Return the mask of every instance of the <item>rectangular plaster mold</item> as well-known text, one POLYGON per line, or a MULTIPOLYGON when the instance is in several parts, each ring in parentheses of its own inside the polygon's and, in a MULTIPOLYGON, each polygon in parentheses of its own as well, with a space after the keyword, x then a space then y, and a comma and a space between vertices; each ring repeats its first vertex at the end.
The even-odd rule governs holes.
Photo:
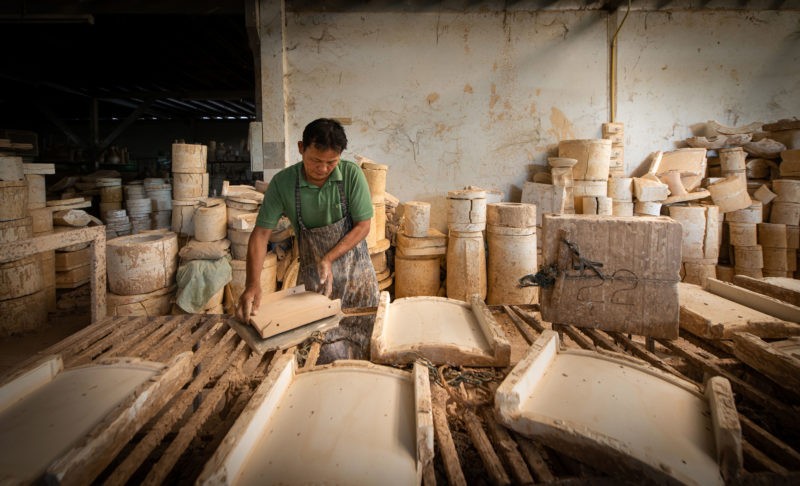
POLYGON ((165 365, 133 358, 116 358, 65 370, 60 356, 50 356, 9 377, 0 386, 0 484, 30 483, 45 478, 49 482, 90 484, 135 434, 183 385, 191 376, 191 353, 183 353, 165 365))
POLYGON ((637 217, 570 215, 545 215, 543 221, 542 268, 553 276, 553 284, 540 287, 540 305, 543 319, 554 324, 566 324, 668 339, 677 339, 679 330, 679 306, 677 284, 680 279, 682 227, 680 223, 667 217, 637 217))
POLYGON ((258 332, 262 338, 268 338, 334 315, 340 312, 341 306, 341 299, 332 300, 318 293, 306 291, 303 284, 292 288, 268 294, 264 296, 257 314, 251 316, 250 323, 258 332))
POLYGON ((228 318, 224 320, 248 345, 254 352, 261 356, 269 352, 286 349, 293 346, 300 344, 316 332, 322 333, 338 326, 343 314, 340 312, 335 315, 315 321, 310 323, 265 339, 261 337, 255 327, 251 325, 246 325, 233 318, 228 318))
POLYGON ((428 368, 418 362, 411 373, 362 361, 343 360, 307 371, 298 371, 294 354, 284 354, 272 367, 268 375, 204 469, 197 484, 420 484, 423 470, 433 459, 433 427, 428 368))
POLYGON ((495 399, 495 414, 509 428, 604 471, 634 478, 645 478, 660 484, 723 484, 723 477, 735 477, 742 468, 741 432, 729 382, 721 377, 712 378, 706 385, 706 397, 696 386, 623 355, 576 350, 561 350, 557 333, 546 330, 498 388, 495 399))
POLYGON ((488 308, 476 294, 472 296, 469 304, 459 300, 428 296, 401 298, 390 303, 387 291, 381 294, 371 341, 371 359, 375 362, 387 364, 401 364, 412 363, 418 358, 424 358, 437 365, 487 366, 502 367, 508 366, 510 361, 510 345, 488 308))
POLYGON ((800 335, 800 325, 782 320, 736 302, 732 301, 708 291, 696 285, 680 282, 679 287, 680 313, 680 326, 696 335, 710 339, 732 339, 734 332, 748 332, 760 337, 777 338, 800 335))

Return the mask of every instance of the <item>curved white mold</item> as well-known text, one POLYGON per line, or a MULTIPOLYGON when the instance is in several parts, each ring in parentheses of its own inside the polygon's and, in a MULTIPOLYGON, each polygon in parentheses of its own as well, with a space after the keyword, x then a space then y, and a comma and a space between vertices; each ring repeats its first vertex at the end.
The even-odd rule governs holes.
POLYGON ((104 360, 98 363, 64 370, 61 356, 50 356, 10 377, 0 387, 0 483, 33 483, 45 475, 54 482, 91 483, 133 436, 172 396, 191 376, 191 353, 183 353, 166 365, 133 358, 119 358, 104 360))
POLYGON ((514 430, 609 473, 648 478, 664 484, 723 484, 723 476, 728 479, 738 475, 742 465, 741 432, 729 382, 721 377, 712 378, 706 385, 705 396, 692 384, 618 354, 559 349, 558 334, 546 330, 498 388, 495 399, 495 411, 501 422, 514 430))
POLYGON ((362 361, 343 360, 308 371, 298 372, 294 354, 285 354, 273 365, 268 375, 204 469, 197 484, 420 484, 423 468, 433 459, 433 432, 428 368, 416 363, 411 373, 362 361))
POLYGON ((437 365, 443 364, 473 366, 489 366, 502 367, 510 365, 510 345, 488 308, 477 295, 473 295, 469 304, 459 300, 430 296, 401 298, 389 303, 389 294, 384 291, 381 295, 371 341, 371 358, 373 362, 397 364, 411 363, 421 357, 437 365))

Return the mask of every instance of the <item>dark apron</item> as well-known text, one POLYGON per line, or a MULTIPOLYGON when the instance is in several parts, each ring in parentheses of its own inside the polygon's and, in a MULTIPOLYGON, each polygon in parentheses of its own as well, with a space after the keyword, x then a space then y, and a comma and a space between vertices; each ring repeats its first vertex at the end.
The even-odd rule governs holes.
MULTIPOLYGON (((295 189, 296 216, 299 228, 298 242, 300 262, 298 282, 304 284, 307 290, 316 292, 320 287, 317 263, 354 227, 347 203, 342 181, 336 181, 343 217, 338 221, 329 225, 317 228, 307 228, 302 221, 299 174, 295 189)), ((362 240, 352 249, 332 263, 333 281, 332 299, 341 299, 342 308, 377 306, 379 290, 376 276, 367 247, 366 240, 362 240)), ((324 364, 339 359, 369 359, 370 340, 375 317, 370 316, 343 318, 338 327, 326 332, 317 363, 324 364)))

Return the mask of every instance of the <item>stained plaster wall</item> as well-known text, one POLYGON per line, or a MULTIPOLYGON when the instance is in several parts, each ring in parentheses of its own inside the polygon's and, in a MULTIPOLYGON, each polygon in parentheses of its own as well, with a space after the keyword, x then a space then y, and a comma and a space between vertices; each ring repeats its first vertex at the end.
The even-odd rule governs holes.
MULTIPOLYGON (((558 139, 599 137, 601 124, 609 118, 609 30, 614 31, 614 18, 597 10, 437 13, 374 12, 362 13, 286 13, 287 161, 297 161, 295 145, 306 122, 322 115, 352 119, 346 128, 351 142, 345 157, 361 154, 390 166, 386 190, 402 200, 420 200, 432 202, 432 225, 445 229, 447 191, 471 184, 502 191, 506 200, 519 200, 521 186, 557 149, 558 139)), ((800 115, 798 60, 800 40, 797 34, 799 12, 633 12, 626 21, 619 38, 618 120, 626 123, 626 165, 629 173, 642 166, 652 151, 672 149, 679 140, 691 135, 691 126, 712 119, 731 124, 800 115)))

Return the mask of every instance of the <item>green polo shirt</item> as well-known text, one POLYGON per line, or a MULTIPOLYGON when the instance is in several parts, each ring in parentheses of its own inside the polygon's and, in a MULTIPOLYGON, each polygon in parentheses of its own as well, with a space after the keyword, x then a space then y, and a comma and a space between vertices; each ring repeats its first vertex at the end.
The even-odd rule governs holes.
POLYGON ((275 229, 281 215, 287 216, 291 222, 296 234, 300 234, 296 215, 295 186, 298 176, 299 181, 302 217, 305 227, 316 228, 331 224, 343 218, 337 181, 343 181, 346 199, 353 222, 368 220, 374 215, 368 184, 360 167, 352 161, 341 160, 321 188, 307 182, 302 171, 302 161, 278 172, 271 181, 265 193, 264 199, 257 218, 256 225, 268 229, 275 229))

